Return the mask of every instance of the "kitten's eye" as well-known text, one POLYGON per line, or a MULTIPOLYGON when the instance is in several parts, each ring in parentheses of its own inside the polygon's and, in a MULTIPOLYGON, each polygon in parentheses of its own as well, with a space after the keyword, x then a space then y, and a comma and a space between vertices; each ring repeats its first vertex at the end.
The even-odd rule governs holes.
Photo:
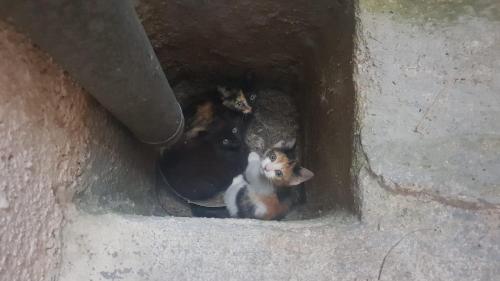
POLYGON ((242 106, 242 102, 241 101, 237 101, 236 104, 236 106, 241 107, 242 106))
POLYGON ((253 93, 250 97, 250 100, 253 101, 256 99, 256 95, 254 94, 253 93))
POLYGON ((227 139, 225 139, 221 142, 225 145, 228 145, 229 144, 229 140, 227 139))
POLYGON ((280 177, 284 176, 283 175, 282 171, 278 170, 275 170, 275 172, 276 176, 280 177))
POLYGON ((272 151, 270 155, 270 159, 273 163, 276 159, 277 158, 275 153, 273 152, 272 151))
POLYGON ((238 129, 237 128, 233 128, 232 131, 233 134, 237 134, 238 133, 238 129))

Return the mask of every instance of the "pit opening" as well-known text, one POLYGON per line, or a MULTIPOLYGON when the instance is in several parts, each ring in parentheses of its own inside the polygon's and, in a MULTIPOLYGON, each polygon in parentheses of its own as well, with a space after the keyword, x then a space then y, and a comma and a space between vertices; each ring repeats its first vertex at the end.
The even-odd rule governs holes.
MULTIPOLYGON (((291 109, 289 115, 297 121, 300 162, 315 173, 315 177, 296 192, 306 201, 296 206, 290 217, 294 219, 314 218, 334 209, 345 209, 356 213, 356 196, 352 182, 351 171, 353 151, 354 95, 352 60, 353 54, 354 10, 352 1, 332 1, 324 0, 311 2, 306 0, 288 1, 202 1, 142 0, 137 3, 136 9, 169 81, 176 94, 183 91, 196 91, 233 81, 238 81, 249 72, 255 73, 254 87, 259 93, 260 102, 268 109, 280 108, 271 106, 276 102, 291 103, 286 107, 291 109)), ((155 191, 148 190, 141 199, 137 192, 130 198, 110 197, 136 204, 148 204, 152 206, 148 214, 162 214, 160 203, 155 198, 155 191)), ((134 212, 127 210, 127 204, 114 204, 102 199, 103 208, 121 212, 134 212)), ((259 146, 252 142, 252 131, 247 138, 251 147, 259 146)), ((79 198, 80 203, 90 198, 88 194, 79 198)), ((281 135, 279 133, 264 139, 272 140, 281 135)), ((100 196, 106 196, 105 192, 100 191, 100 196)), ((167 200, 165 204, 176 204, 167 200)))

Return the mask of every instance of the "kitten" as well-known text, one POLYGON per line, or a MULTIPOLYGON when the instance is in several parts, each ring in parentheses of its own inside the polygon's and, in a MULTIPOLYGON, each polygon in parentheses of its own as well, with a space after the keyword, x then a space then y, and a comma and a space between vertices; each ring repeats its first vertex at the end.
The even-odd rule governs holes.
POLYGON ((274 186, 278 187, 295 186, 300 184, 303 182, 308 180, 313 177, 313 173, 307 169, 300 166, 296 158, 295 152, 296 140, 294 139, 286 142, 282 140, 275 144, 272 148, 267 150, 264 154, 264 158, 261 162, 261 166, 264 176, 272 182, 274 186))
POLYGON ((245 95, 241 89, 230 89, 219 86, 217 88, 217 97, 213 93, 207 98, 198 101, 189 106, 184 112, 187 122, 185 134, 185 139, 188 140, 196 137, 201 132, 207 131, 213 122, 216 115, 228 110, 245 114, 249 114, 252 113, 252 108, 246 98, 245 95))
POLYGON ((246 164, 246 159, 248 152, 248 148, 244 140, 244 134, 248 125, 249 119, 236 118, 231 111, 231 114, 216 114, 212 123, 207 128, 208 130, 202 132, 195 138, 176 144, 169 150, 164 152, 160 165, 161 170, 172 188, 181 196, 187 199, 194 200, 205 200, 211 198, 217 194, 224 191, 226 187, 230 185, 232 178, 244 171, 246 164))
POLYGON ((294 186, 313 178, 313 173, 307 169, 300 166, 295 159, 293 152, 295 145, 295 141, 286 142, 280 141, 267 151, 262 159, 257 153, 253 152, 248 155, 248 162, 245 172, 233 178, 232 182, 224 194, 224 200, 226 205, 226 209, 218 208, 208 208, 196 206, 192 206, 192 215, 202 217, 214 217, 221 218, 226 217, 251 218, 271 220, 283 218, 287 213, 291 205, 291 201, 281 199, 278 193, 279 187, 294 186))
POLYGON ((261 163, 259 155, 252 151, 248 156, 248 164, 244 173, 235 177, 224 195, 224 201, 230 217, 269 219, 276 218, 288 211, 287 205, 281 204, 278 199, 272 182, 262 175, 261 170, 261 163))
POLYGON ((307 169, 300 166, 295 159, 293 152, 295 145, 295 140, 289 142, 281 141, 268 150, 262 160, 256 152, 250 153, 248 157, 248 164, 245 173, 234 178, 231 185, 226 192, 224 198, 228 212, 231 217, 245 218, 252 218, 268 220, 279 219, 284 217, 288 211, 291 204, 290 202, 279 200, 276 187, 294 186, 313 178, 313 173, 307 169))

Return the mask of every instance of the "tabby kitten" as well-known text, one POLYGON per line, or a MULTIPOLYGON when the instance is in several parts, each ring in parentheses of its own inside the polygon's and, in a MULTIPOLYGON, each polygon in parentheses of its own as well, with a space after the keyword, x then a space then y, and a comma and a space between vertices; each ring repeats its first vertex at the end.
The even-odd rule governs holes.
POLYGON ((250 153, 248 157, 248 164, 244 173, 235 177, 224 195, 224 199, 228 213, 231 217, 246 218, 252 218, 268 220, 279 219, 285 216, 288 211, 290 206, 290 202, 284 202, 279 199, 276 188, 281 187, 297 185, 312 178, 314 174, 309 170, 300 166, 297 162, 293 153, 295 145, 295 140, 290 142, 280 141, 265 153, 263 159, 255 152, 250 153))
POLYGON ((240 89, 229 89, 224 87, 218 86, 216 95, 212 94, 207 98, 198 101, 189 106, 184 112, 187 122, 185 135, 185 139, 188 140, 197 137, 200 133, 208 130, 210 125, 213 123, 216 115, 228 110, 245 114, 249 114, 252 113, 252 108, 249 104, 242 90, 240 89))

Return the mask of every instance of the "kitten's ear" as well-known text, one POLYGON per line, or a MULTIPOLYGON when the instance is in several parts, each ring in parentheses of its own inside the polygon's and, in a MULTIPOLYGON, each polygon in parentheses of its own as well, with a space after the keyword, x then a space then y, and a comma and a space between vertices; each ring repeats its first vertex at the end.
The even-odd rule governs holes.
POLYGON ((293 150, 295 147, 296 143, 296 139, 294 138, 292 139, 287 141, 281 140, 274 145, 273 144, 273 148, 283 149, 288 150, 293 150))
POLYGON ((314 175, 315 174, 311 171, 303 167, 301 167, 291 178, 289 184, 290 185, 292 186, 301 184, 302 183, 311 179, 314 175))
POLYGON ((225 87, 221 86, 217 86, 217 91, 223 96, 221 97, 227 98, 231 96, 231 94, 225 87))

